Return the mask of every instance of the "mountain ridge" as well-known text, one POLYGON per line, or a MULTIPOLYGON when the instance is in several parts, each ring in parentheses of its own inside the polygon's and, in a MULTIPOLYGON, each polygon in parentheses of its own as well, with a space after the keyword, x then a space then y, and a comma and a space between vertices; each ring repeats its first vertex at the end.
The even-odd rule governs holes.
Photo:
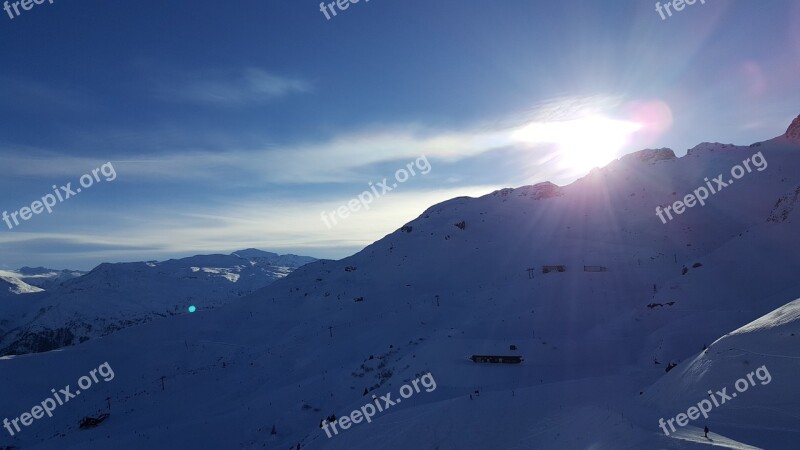
MULTIPOLYGON (((52 350, 115 332, 126 327, 169 316, 185 313, 190 305, 206 309, 215 308, 267 285, 271 282, 285 276, 298 267, 315 258, 256 251, 262 253, 249 257, 236 256, 236 252, 229 255, 201 255, 158 262, 102 263, 87 273, 61 282, 47 291, 35 288, 26 292, 37 295, 17 299, 21 302, 0 304, 0 313, 5 320, 0 330, 0 355, 32 353, 52 350)), ((45 271, 33 269, 40 274, 45 271)))

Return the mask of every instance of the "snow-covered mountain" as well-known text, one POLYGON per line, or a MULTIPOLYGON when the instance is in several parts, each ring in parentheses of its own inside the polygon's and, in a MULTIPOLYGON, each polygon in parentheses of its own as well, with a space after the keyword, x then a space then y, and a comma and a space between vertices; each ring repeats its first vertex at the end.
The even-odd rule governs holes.
MULTIPOLYGON (((93 337, 105 335, 128 326, 145 322, 157 318, 183 313, 192 305, 199 309, 214 308, 259 289, 285 276, 298 267, 316 259, 294 255, 283 255, 251 249, 227 255, 202 255, 161 262, 149 262, 102 264, 85 275, 56 284, 49 284, 50 290, 33 295, 19 296, 0 304, 0 315, 4 320, 0 326, 0 355, 17 354, 46 351, 85 341, 93 337)), ((52 272, 21 269, 18 273, 28 277, 52 272)), ((42 291, 38 287, 29 292, 42 291)))
POLYGON ((20 295, 44 291, 40 288, 22 281, 14 272, 0 271, 0 298, 9 297, 13 295, 20 295))
POLYGON ((52 269, 41 267, 23 267, 14 272, 17 277, 28 284, 47 290, 51 290, 56 286, 64 282, 78 277, 84 275, 89 272, 75 270, 63 269, 52 269))
POLYGON ((311 257, 291 254, 280 255, 276 253, 268 252, 256 249, 251 248, 231 253, 234 256, 275 266, 280 266, 294 268, 300 267, 306 264, 316 261, 316 259, 311 257))
MULTIPOLYGON (((563 188, 546 183, 442 202, 350 258, 309 263, 280 280, 222 308, 152 322, 56 352, 0 360, 2 413, 11 419, 45 399, 51 387, 71 384, 107 360, 116 378, 97 385, 15 435, 0 434, 0 444, 37 449, 233 448, 306 449, 689 449, 712 445, 734 448, 794 449, 800 435, 800 405, 797 301, 800 296, 800 209, 793 207, 800 180, 800 143, 790 134, 748 146, 703 143, 679 159, 670 149, 646 150, 626 156, 563 188), (708 421, 694 422, 668 437, 660 429, 658 418, 670 419, 700 402, 708 389, 721 389, 764 365, 773 379, 710 412, 708 421), (331 414, 341 417, 388 393, 397 404, 329 438, 318 425, 331 414), (691 208, 664 222, 655 213, 717 178, 728 186, 691 208), (429 372, 437 387, 400 400, 400 387, 429 372), (481 364, 467 359, 474 354, 523 356, 522 364, 481 364), (765 164, 733 181, 730 169, 760 152, 765 164), (79 418, 108 411, 112 416, 95 431, 78 430, 79 418), (701 435, 704 425, 711 427, 710 441, 701 435)), ((102 282, 130 286, 108 272, 102 282)))

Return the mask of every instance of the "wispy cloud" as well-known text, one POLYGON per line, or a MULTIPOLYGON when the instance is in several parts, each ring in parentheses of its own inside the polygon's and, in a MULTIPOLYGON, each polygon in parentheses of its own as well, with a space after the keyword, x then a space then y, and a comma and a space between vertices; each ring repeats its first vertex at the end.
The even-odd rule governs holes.
POLYGON ((240 70, 221 70, 194 72, 175 72, 170 74, 167 81, 160 81, 156 90, 158 96, 163 99, 174 101, 188 102, 207 105, 232 107, 265 102, 293 94, 298 94, 310 92, 312 88, 310 83, 301 79, 278 75, 256 68, 247 68, 240 70))
MULTIPOLYGON (((270 144, 260 147, 219 150, 160 149, 158 154, 115 152, 110 148, 106 157, 128 180, 166 181, 175 182, 195 180, 257 185, 267 183, 292 185, 359 182, 381 174, 376 166, 426 155, 429 159, 449 163, 464 161, 505 148, 520 147, 518 151, 534 157, 529 144, 520 145, 514 133, 532 120, 545 121, 564 120, 592 112, 610 110, 618 101, 609 97, 572 97, 544 102, 512 119, 507 118, 457 129, 443 129, 417 124, 383 126, 355 131, 344 131, 327 139, 283 145, 270 144)), ((0 154, 0 163, 16 175, 74 177, 103 162, 94 158, 36 153, 29 150, 24 152, 6 151, 0 154), (31 164, 32 159, 47 160, 40 164, 31 164)), ((539 159, 553 153, 554 149, 542 145, 535 156, 539 159)))
POLYGON ((230 173, 238 173, 237 179, 247 179, 255 183, 309 184, 350 182, 369 176, 375 165, 417 157, 422 155, 453 163, 506 145, 510 142, 508 133, 465 131, 460 132, 438 131, 425 131, 424 127, 408 126, 343 134, 324 141, 263 148, 230 150, 226 151, 188 150, 165 151, 160 154, 125 154, 109 151, 103 161, 95 157, 71 156, 9 148, 0 155, 0 163, 15 175, 73 178, 106 161, 111 161, 130 179, 154 181, 167 180, 174 182, 188 180, 231 180, 230 173))

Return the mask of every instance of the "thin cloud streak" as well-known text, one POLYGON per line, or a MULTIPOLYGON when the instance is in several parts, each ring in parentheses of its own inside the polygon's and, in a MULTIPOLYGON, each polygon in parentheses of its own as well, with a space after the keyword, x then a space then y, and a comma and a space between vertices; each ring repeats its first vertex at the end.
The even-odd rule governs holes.
MULTIPOLYGON (((405 160, 425 155, 429 158, 452 163, 475 157, 494 150, 518 144, 513 138, 514 128, 526 125, 532 117, 541 120, 563 120, 591 112, 605 111, 618 102, 613 97, 563 98, 539 104, 537 112, 525 111, 523 120, 500 119, 494 126, 483 124, 458 130, 443 130, 416 124, 378 127, 354 132, 344 132, 325 141, 278 145, 270 144, 267 148, 235 149, 224 151, 192 150, 161 151, 160 155, 127 153, 118 157, 114 151, 110 149, 108 161, 120 163, 118 169, 128 179, 179 181, 199 180, 218 181, 230 180, 230 173, 237 173, 239 181, 246 179, 253 184, 267 183, 290 184, 345 183, 373 176, 373 165, 405 160)), ((6 166, 15 175, 73 177, 102 162, 94 158, 58 155, 48 152, 43 152, 31 159, 29 151, 25 153, 9 151, 0 157, 0 165, 6 166), (34 160, 47 159, 48 164, 30 164, 34 160)), ((531 148, 520 148, 520 151, 529 152, 531 148)))
POLYGON ((207 71, 203 73, 177 73, 169 77, 169 82, 160 82, 156 90, 157 96, 164 100, 201 104, 213 106, 236 107, 261 103, 293 94, 300 94, 312 92, 312 85, 304 80, 277 75, 257 68, 247 68, 239 71, 207 71))

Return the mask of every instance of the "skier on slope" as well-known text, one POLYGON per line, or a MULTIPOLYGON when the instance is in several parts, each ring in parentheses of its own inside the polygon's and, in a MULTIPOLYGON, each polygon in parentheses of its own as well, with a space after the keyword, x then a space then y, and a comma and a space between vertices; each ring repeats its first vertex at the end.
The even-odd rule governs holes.
POLYGON ((708 435, 709 429, 707 425, 704 428, 705 438, 708 438, 708 435))

